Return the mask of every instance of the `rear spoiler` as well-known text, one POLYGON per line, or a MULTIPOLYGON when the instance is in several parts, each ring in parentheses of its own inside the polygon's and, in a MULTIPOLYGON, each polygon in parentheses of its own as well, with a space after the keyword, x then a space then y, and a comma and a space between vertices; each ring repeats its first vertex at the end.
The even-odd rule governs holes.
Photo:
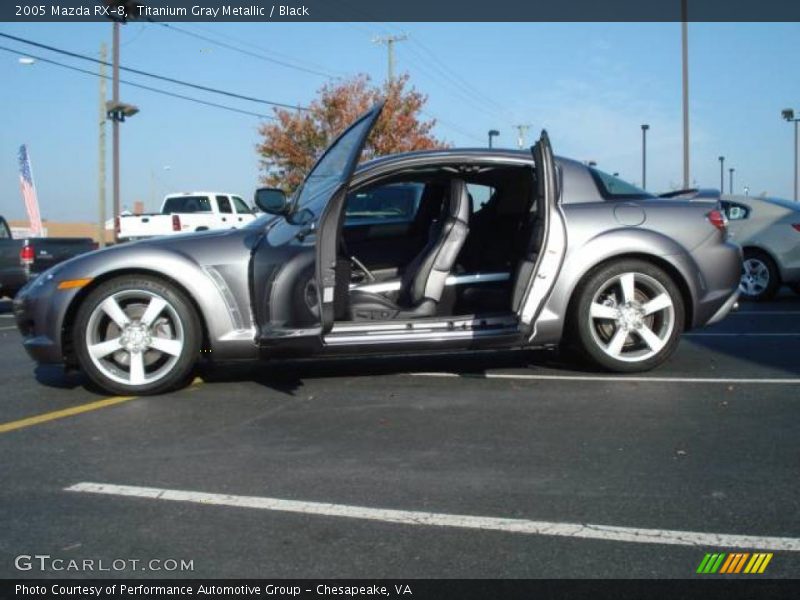
POLYGON ((677 190, 664 193, 658 195, 659 198, 668 199, 697 200, 708 200, 719 201, 721 193, 718 190, 709 188, 704 189, 700 188, 689 188, 687 189, 677 190))

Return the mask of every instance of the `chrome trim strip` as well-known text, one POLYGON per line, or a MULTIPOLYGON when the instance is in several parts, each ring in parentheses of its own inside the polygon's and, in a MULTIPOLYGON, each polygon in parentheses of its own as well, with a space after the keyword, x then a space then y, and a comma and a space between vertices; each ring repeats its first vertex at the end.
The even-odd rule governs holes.
MULTIPOLYGON (((482 283, 507 281, 511 279, 510 273, 498 272, 500 273, 480 273, 460 275, 451 275, 447 277, 445 285, 449 286, 482 283)), ((367 284, 351 284, 349 289, 374 293, 381 293, 400 290, 401 284, 401 280, 391 280, 393 281, 367 284)))

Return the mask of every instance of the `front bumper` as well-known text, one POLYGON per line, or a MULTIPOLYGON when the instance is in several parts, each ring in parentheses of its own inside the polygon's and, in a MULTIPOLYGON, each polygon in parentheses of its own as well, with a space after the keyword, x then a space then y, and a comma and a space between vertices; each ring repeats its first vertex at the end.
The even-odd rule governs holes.
POLYGON ((13 311, 17 326, 23 338, 23 346, 30 357, 38 363, 64 363, 64 350, 62 346, 62 329, 67 309, 78 290, 57 291, 55 280, 45 281, 33 280, 22 289, 13 300, 13 311))

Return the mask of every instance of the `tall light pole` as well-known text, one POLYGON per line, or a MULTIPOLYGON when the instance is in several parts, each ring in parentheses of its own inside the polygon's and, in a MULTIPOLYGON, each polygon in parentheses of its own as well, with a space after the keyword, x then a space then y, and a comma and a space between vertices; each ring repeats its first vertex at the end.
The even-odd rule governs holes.
POLYGON ((642 136, 642 189, 647 190, 646 181, 646 133, 649 129, 649 124, 641 124, 642 136))
POLYGON ((733 195, 733 176, 735 169, 733 168, 729 168, 729 194, 733 195))
POLYGON ((494 137, 499 136, 499 131, 494 129, 492 129, 488 131, 488 146, 490 149, 494 146, 492 141, 494 137))
POLYGON ((392 35, 375 37, 372 41, 373 43, 384 44, 387 46, 388 56, 388 82, 390 83, 394 81, 394 66, 395 62, 394 53, 394 47, 397 42, 407 41, 408 37, 406 33, 399 35, 392 35))
POLYGON ((782 117, 788 122, 794 122, 794 201, 798 202, 798 122, 800 122, 800 117, 795 117, 794 109, 784 109, 782 112, 782 117))
POLYGON ((724 156, 720 156, 718 157, 720 164, 720 193, 723 194, 724 192, 724 162, 725 158, 724 156))
POLYGON ((106 63, 107 53, 106 44, 102 42, 100 50, 99 81, 99 95, 98 168, 98 244, 101 249, 106 246, 106 231, 105 227, 106 217, 106 124, 107 117, 106 112, 106 63))
POLYGON ((688 62, 688 0, 681 0, 682 36, 682 79, 683 97, 682 101, 683 105, 683 185, 684 189, 690 188, 690 176, 689 135, 689 85, 688 62))

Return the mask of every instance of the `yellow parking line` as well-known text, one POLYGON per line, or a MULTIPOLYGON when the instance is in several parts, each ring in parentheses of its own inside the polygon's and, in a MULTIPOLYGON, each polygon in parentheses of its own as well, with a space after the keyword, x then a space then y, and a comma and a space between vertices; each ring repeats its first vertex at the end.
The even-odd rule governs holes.
MULTIPOLYGON (((116 405, 139 398, 139 396, 116 396, 68 408, 0 424, 0 434, 48 422, 116 405)), ((203 382, 201 378, 195 378, 190 385, 191 388, 203 382)))
POLYGON ((50 412, 18 420, 0 424, 0 433, 4 433, 43 423, 68 417, 102 408, 119 404, 135 399, 138 396, 116 396, 60 410, 50 412))

